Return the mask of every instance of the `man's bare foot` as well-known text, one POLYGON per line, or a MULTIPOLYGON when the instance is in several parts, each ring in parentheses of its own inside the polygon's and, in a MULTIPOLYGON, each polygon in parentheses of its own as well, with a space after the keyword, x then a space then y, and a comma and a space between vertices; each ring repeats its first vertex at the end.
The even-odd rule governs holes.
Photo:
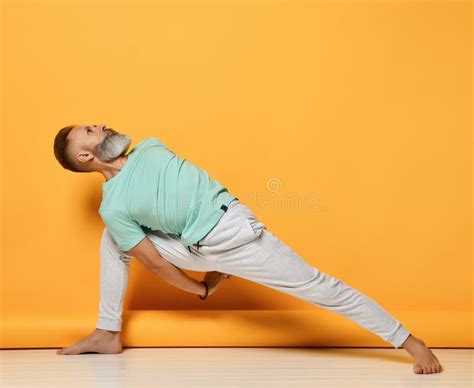
POLYGON ((122 352, 122 346, 120 332, 109 331, 96 328, 92 333, 76 344, 68 347, 57 350, 56 354, 63 355, 75 355, 87 352, 95 352, 105 354, 117 354, 122 352))
POLYGON ((405 341, 402 346, 408 353, 414 357, 415 361, 413 368, 415 374, 425 374, 440 373, 442 370, 441 364, 437 358, 433 353, 425 344, 422 340, 410 334, 408 338, 405 341))

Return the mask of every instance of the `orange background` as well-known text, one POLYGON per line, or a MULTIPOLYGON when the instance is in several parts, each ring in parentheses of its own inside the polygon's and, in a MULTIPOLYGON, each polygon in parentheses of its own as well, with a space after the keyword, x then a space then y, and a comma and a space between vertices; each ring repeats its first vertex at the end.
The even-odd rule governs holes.
MULTIPOLYGON (((93 2, 4 1, 2 11, 2 296, 3 346, 13 343, 8 331, 14 322, 55 317, 82 313, 91 318, 81 324, 92 330, 97 312, 99 293, 99 242, 104 225, 99 215, 102 174, 76 174, 62 169, 53 156, 53 139, 59 129, 70 124, 103 123, 133 138, 132 147, 147 136, 157 136, 179 155, 200 166, 251 208, 267 227, 313 265, 371 296, 412 329, 417 315, 416 334, 434 346, 472 346, 472 14, 471 2, 311 2, 305 3, 253 2, 214 3, 148 2, 135 3, 93 2), (450 327, 435 328, 448 318, 450 327)), ((172 287, 152 274, 133 259, 124 310, 317 310, 311 304, 237 277, 223 282, 221 289, 204 303, 197 296, 172 287)), ((187 271, 192 277, 201 278, 204 274, 187 271)))

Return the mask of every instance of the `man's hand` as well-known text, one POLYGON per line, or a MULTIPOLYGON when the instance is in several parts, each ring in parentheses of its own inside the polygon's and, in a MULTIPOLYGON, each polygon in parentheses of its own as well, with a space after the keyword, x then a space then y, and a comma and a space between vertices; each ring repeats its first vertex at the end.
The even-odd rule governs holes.
MULTIPOLYGON (((163 258, 147 236, 139 243, 127 252, 128 254, 135 257, 146 266, 149 270, 157 275, 165 281, 170 284, 185 291, 200 295, 205 295, 204 285, 197 280, 189 276, 182 270, 163 258)), ((224 275, 227 279, 229 275, 214 271, 206 274, 206 281, 209 287, 209 291, 208 295, 212 294, 224 275)))
POLYGON ((92 333, 77 343, 71 346, 57 350, 56 354, 61 355, 76 355, 88 352, 107 354, 117 354, 122 352, 121 332, 108 331, 96 328, 92 333))
POLYGON ((213 294, 216 290, 223 279, 230 279, 231 275, 223 273, 216 271, 210 271, 212 272, 207 272, 203 280, 207 283, 209 289, 208 292, 208 296, 213 294))

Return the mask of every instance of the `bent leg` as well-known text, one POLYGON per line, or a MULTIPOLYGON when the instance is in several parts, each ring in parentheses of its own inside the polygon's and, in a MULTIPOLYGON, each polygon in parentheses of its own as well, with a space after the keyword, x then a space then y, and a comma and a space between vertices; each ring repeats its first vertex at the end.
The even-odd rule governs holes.
POLYGON ((102 235, 100 246, 100 292, 99 311, 96 328, 112 331, 121 331, 123 302, 128 282, 129 267, 131 257, 122 251, 117 247, 108 230, 104 228, 102 235))
MULTIPOLYGON (((130 263, 131 256, 119 249, 107 229, 108 228, 104 228, 102 235, 100 246, 100 292, 99 311, 96 328, 112 331, 121 331, 122 325, 123 302, 127 287, 130 263)), ((172 264, 180 268, 206 272, 213 269, 206 260, 193 255, 181 241, 178 237, 170 235, 157 231, 153 231, 146 234, 161 255, 172 264)))
POLYGON ((178 236, 164 233, 160 231, 152 231, 147 234, 148 237, 162 257, 172 264, 179 268, 202 272, 208 272, 214 270, 212 263, 197 255, 190 251, 186 245, 182 242, 178 236))

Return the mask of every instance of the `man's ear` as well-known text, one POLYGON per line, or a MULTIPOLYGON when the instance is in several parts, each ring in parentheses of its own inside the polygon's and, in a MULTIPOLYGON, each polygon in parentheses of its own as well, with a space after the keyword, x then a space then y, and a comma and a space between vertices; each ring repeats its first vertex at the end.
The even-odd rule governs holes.
POLYGON ((78 162, 82 162, 82 163, 86 162, 90 160, 94 157, 91 152, 87 151, 82 151, 80 152, 79 152, 76 158, 78 162))

